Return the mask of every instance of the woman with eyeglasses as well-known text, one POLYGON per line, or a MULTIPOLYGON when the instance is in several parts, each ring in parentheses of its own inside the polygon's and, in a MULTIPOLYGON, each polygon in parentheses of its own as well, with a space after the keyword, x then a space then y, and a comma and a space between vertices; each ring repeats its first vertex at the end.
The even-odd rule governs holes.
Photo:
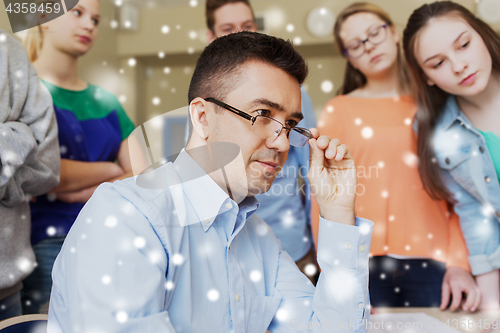
MULTIPOLYGON (((347 60, 344 82, 339 95, 325 105, 317 126, 320 134, 337 138, 348 145, 356 163, 358 176, 356 214, 372 220, 374 225, 371 249, 369 289, 372 307, 434 307, 447 308, 452 294, 451 310, 455 310, 462 304, 462 291, 468 293, 462 307, 473 311, 479 304, 481 297, 478 289, 471 275, 467 260, 467 252, 456 215, 450 215, 445 201, 434 201, 423 188, 418 172, 415 139, 412 123, 417 107, 408 90, 409 80, 399 45, 400 37, 388 14, 378 7, 367 3, 355 3, 344 10, 337 19, 334 31, 335 41, 340 51, 347 60)), ((318 229, 317 210, 315 204, 312 211, 313 233, 316 242, 318 229)))

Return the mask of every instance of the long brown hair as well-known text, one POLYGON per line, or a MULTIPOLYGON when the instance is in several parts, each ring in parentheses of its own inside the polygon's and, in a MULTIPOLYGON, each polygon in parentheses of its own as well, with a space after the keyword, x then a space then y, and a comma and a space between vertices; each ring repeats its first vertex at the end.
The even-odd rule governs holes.
POLYGON ((449 94, 435 85, 431 86, 427 85, 427 79, 415 56, 415 45, 418 34, 428 23, 430 19, 445 16, 454 16, 467 22, 482 38, 491 56, 493 71, 500 72, 500 36, 487 24, 475 16, 468 10, 459 4, 449 1, 439 1, 431 4, 426 4, 415 10, 410 17, 403 34, 403 44, 405 56, 412 80, 415 97, 420 105, 417 115, 418 127, 417 152, 419 159, 419 170, 423 185, 430 196, 436 199, 443 199, 453 202, 453 196, 446 188, 440 176, 433 149, 433 135, 437 120, 443 110, 449 94))
MULTIPOLYGON (((344 56, 344 50, 345 46, 340 35, 340 31, 343 23, 345 22, 347 18, 358 13, 371 13, 377 16, 386 23, 388 27, 393 27, 394 25, 389 15, 379 7, 373 4, 364 2, 359 2, 351 5, 344 9, 337 17, 333 33, 334 33, 335 41, 340 53, 344 56)), ((347 94, 363 86, 367 83, 366 77, 358 70, 353 67, 348 61, 347 63, 343 84, 338 93, 341 94, 347 94)), ((409 84, 409 78, 404 61, 401 49, 398 44, 398 58, 399 78, 400 88, 405 91, 409 84)))

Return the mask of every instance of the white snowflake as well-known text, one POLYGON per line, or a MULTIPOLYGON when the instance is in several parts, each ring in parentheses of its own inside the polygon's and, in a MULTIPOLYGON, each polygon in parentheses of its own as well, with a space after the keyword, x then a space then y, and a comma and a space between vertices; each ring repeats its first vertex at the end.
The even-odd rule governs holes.
POLYGON ((53 226, 49 226, 46 230, 47 235, 49 236, 53 236, 55 235, 57 231, 55 227, 53 226))
POLYGON ((282 218, 282 224, 285 228, 289 228, 293 226, 295 223, 295 216, 294 218, 293 213, 291 210, 287 210, 287 211, 282 218))
POLYGON ((256 283, 260 281, 262 277, 262 273, 261 272, 257 270, 254 270, 250 272, 250 278, 252 282, 256 283))
POLYGON ((111 215, 107 217, 104 224, 107 227, 112 228, 116 226, 118 222, 117 218, 115 216, 111 215))
POLYGON ((172 256, 172 261, 174 265, 180 265, 184 262, 184 258, 181 254, 177 253, 172 256))
POLYGON ((312 264, 307 264, 304 269, 306 275, 309 276, 313 276, 317 273, 317 269, 316 265, 312 264))
POLYGON ((17 260, 17 267, 23 272, 28 272, 33 268, 33 264, 32 261, 27 258, 22 257, 17 260))
POLYGON ((369 139, 373 137, 374 132, 372 128, 367 126, 363 128, 361 132, 361 136, 365 139, 369 139))
POLYGON ((136 237, 134 240, 134 246, 139 249, 140 249, 144 248, 146 244, 146 240, 142 237, 136 237))
POLYGON ((156 264, 160 262, 162 257, 162 254, 158 251, 151 251, 148 255, 148 257, 150 261, 152 264, 156 264))
POLYGON ((118 311, 116 315, 116 320, 120 323, 125 323, 128 319, 128 315, 127 313, 123 311, 118 311))
POLYGON ((288 313, 287 311, 283 309, 279 309, 276 313, 276 319, 282 322, 285 322, 288 318, 288 313))
POLYGON ((334 88, 334 87, 333 83, 329 80, 326 80, 321 83, 321 89, 323 92, 324 93, 330 93, 334 88))
POLYGON ((110 276, 109 275, 105 275, 101 278, 101 282, 106 285, 110 284, 112 280, 110 276))
POLYGON ((218 291, 215 289, 211 289, 207 292, 207 296, 208 300, 209 300, 213 302, 217 301, 219 299, 220 295, 219 291, 218 291))

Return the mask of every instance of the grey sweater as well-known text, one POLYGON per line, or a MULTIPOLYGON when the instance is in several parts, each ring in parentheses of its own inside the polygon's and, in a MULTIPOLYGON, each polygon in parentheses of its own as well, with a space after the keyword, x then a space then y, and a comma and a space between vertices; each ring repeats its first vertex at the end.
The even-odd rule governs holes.
POLYGON ((29 200, 33 197, 47 192, 59 182, 60 158, 57 131, 57 125, 53 109, 51 95, 38 78, 35 69, 30 63, 25 50, 19 41, 0 29, 0 300, 21 289, 21 282, 34 268, 35 259, 30 243, 30 217, 29 200))

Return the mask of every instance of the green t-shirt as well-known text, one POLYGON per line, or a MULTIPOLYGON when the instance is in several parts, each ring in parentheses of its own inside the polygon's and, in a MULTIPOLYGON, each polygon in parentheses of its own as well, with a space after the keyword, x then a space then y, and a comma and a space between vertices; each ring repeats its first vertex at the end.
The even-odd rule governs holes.
POLYGON ((497 177, 500 183, 500 139, 495 133, 491 132, 485 132, 479 131, 483 136, 485 139, 486 145, 488 149, 493 162, 497 177))
POLYGON ((121 135, 121 140, 126 139, 135 128, 135 126, 125 112, 115 95, 95 85, 89 84, 86 89, 79 91, 68 90, 54 85, 46 81, 41 80, 50 92, 52 96, 54 104, 58 109, 72 112, 79 122, 96 119, 101 119, 107 117, 111 112, 116 111, 120 127, 121 135))

